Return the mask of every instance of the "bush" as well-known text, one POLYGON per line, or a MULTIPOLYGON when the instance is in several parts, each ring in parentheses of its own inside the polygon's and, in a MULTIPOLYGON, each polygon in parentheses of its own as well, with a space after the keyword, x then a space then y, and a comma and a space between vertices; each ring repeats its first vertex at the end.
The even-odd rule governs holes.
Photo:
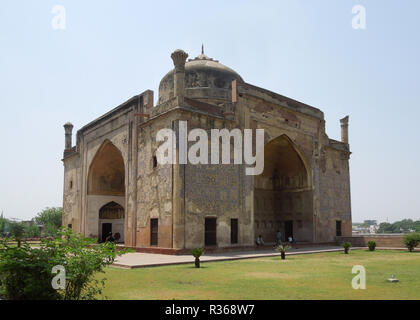
POLYGON ((344 242, 342 245, 344 249, 344 253, 347 254, 348 254, 350 249, 352 246, 353 245, 349 242, 344 242))
POLYGON ((200 259, 199 259, 204 252, 204 249, 202 248, 196 248, 194 249, 193 249, 189 252, 194 256, 195 260, 195 266, 196 268, 200 268, 200 259))
POLYGON ((420 241, 420 233, 409 233, 411 234, 406 234, 403 238, 403 242, 405 246, 409 249, 410 252, 413 252, 416 246, 417 247, 419 245, 420 241))
POLYGON ((50 237, 57 237, 58 233, 60 229, 55 226, 55 225, 51 223, 47 223, 44 227, 42 232, 43 236, 50 237))
POLYGON ((24 242, 21 247, 10 246, 4 240, 0 246, 0 294, 6 299, 20 300, 25 299, 61 299, 68 300, 95 299, 102 291, 105 279, 97 280, 95 275, 99 272, 104 272, 104 267, 113 263, 115 257, 130 250, 118 250, 114 243, 110 242, 97 245, 95 239, 86 238, 78 234, 74 234, 68 229, 63 229, 55 239, 43 239, 39 248, 32 248, 24 242), (56 290, 52 288, 51 282, 54 276, 51 268, 58 265, 64 266, 66 283, 64 289, 56 290))
POLYGON ((27 238, 36 238, 40 237, 41 232, 40 231, 38 226, 34 224, 30 225, 25 226, 25 230, 24 230, 26 239, 27 238))
POLYGON ((281 258, 283 261, 286 257, 286 251, 288 251, 291 247, 288 245, 279 245, 275 247, 275 250, 279 252, 280 252, 281 256, 281 258))
POLYGON ((15 300, 25 300, 27 299, 34 300, 59 299, 59 293, 51 287, 51 270, 55 263, 54 255, 52 251, 31 248, 26 242, 19 246, 9 246, 7 242, 3 241, 0 245, 0 294, 4 299, 15 300))
POLYGON ((376 247, 376 242, 371 240, 370 242, 369 240, 367 244, 370 251, 374 251, 376 247))

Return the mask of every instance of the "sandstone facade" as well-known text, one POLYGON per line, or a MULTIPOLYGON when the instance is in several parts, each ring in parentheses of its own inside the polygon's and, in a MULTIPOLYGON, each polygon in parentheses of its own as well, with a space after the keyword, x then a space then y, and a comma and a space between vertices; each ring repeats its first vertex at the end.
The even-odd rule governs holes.
POLYGON ((351 236, 351 220, 348 127, 348 117, 342 119, 342 141, 330 140, 325 131, 324 114, 318 109, 247 83, 233 70, 202 54, 186 62, 187 54, 180 49, 171 54, 175 68, 162 79, 159 89, 158 105, 153 106, 153 92, 148 90, 134 97, 77 131, 75 147, 71 142, 72 124, 66 123, 66 143, 63 160, 64 172, 63 224, 85 235, 103 240, 106 232, 118 233, 125 245, 142 248, 152 247, 182 249, 210 246, 225 247, 254 245, 257 236, 261 234, 266 242, 274 242, 277 229, 282 232, 284 240, 290 235, 300 242, 334 242, 337 236, 351 236), (187 121, 189 131, 195 128, 210 129, 264 129, 264 172, 257 176, 245 175, 245 165, 231 164, 208 165, 202 164, 159 164, 156 160, 156 152, 160 144, 155 137, 160 129, 171 128, 177 133, 180 121, 187 121))

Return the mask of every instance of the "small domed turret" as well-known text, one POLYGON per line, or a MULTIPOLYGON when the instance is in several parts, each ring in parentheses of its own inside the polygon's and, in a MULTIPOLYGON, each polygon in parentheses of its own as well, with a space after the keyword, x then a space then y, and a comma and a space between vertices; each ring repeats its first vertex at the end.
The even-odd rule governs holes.
MULTIPOLYGON (((217 102, 231 101, 231 85, 233 80, 244 82, 240 75, 230 68, 209 57, 204 54, 204 50, 202 48, 202 53, 194 59, 189 59, 185 64, 185 96, 189 98, 203 100, 211 100, 217 102)), ((159 86, 159 103, 162 103, 174 97, 174 69, 166 74, 162 79, 159 86)))

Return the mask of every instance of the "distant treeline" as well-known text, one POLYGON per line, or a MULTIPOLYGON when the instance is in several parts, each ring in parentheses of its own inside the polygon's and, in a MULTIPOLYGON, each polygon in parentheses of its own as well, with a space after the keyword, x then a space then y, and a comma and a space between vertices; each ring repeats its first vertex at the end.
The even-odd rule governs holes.
POLYGON ((416 232, 420 232, 420 220, 414 221, 411 219, 406 219, 392 223, 391 223, 386 222, 380 223, 379 228, 376 233, 399 233, 416 232))
POLYGON ((5 218, 2 213, 0 216, 0 237, 29 238, 36 238, 50 236, 56 236, 57 232, 61 225, 62 221, 62 207, 53 207, 51 208, 47 208, 37 214, 37 216, 30 221, 21 222, 5 218))

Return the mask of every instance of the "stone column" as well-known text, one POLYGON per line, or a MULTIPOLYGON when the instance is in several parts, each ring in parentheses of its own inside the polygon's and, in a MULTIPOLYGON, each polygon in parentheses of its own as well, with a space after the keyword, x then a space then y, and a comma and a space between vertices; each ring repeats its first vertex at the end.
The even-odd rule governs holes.
POLYGON ((347 116, 342 119, 340 119, 341 127, 341 140, 342 142, 347 144, 349 143, 348 134, 348 128, 349 116, 347 116))
POLYGON ((68 150, 72 148, 72 135, 73 125, 69 122, 68 122, 64 124, 65 134, 65 150, 68 150))
POLYGON ((178 104, 179 104, 183 103, 184 99, 185 85, 185 63, 188 56, 188 54, 182 50, 178 49, 171 54, 171 57, 173 61, 175 67, 174 78, 174 95, 178 100, 178 104))

